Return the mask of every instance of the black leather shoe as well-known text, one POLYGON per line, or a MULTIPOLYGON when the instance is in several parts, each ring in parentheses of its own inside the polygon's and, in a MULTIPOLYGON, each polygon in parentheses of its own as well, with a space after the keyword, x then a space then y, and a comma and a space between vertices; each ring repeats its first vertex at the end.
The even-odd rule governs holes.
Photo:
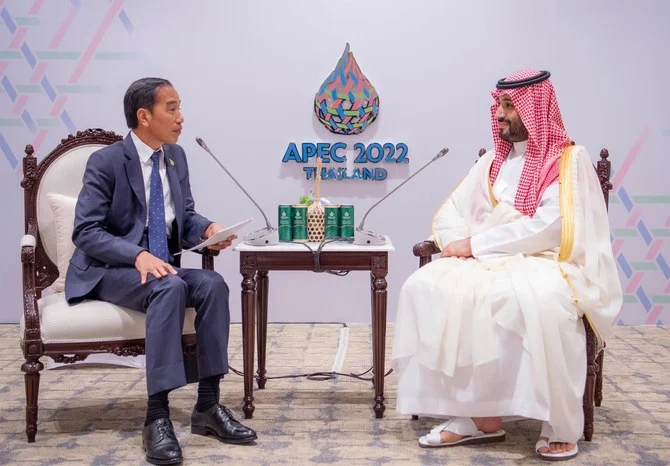
POLYGON ((235 419, 231 411, 227 407, 217 404, 205 412, 199 412, 194 408, 192 413, 191 422, 191 433, 201 435, 213 435, 220 441, 225 443, 238 444, 248 443, 257 439, 257 435, 255 431, 245 426, 235 419))
POLYGON ((146 459, 149 463, 157 465, 169 465, 182 463, 183 458, 181 449, 175 434, 171 421, 167 418, 160 418, 144 427, 142 435, 142 443, 143 449, 146 453, 146 459))

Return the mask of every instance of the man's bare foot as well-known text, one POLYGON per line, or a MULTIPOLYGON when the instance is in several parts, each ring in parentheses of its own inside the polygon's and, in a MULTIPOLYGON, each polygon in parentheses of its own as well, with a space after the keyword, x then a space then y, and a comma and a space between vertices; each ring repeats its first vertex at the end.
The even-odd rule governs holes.
MULTIPOLYGON (((541 453, 564 453, 573 449, 575 444, 567 443, 554 442, 550 443, 550 447, 544 447, 537 449, 541 453)), ((549 442, 549 438, 541 436, 540 439, 544 440, 549 442)))
MULTIPOLYGON (((484 433, 494 433, 502 427, 502 421, 500 417, 473 417, 472 419, 477 428, 484 433)), ((451 443, 459 440, 463 438, 463 436, 445 430, 440 433, 441 443, 451 443)))

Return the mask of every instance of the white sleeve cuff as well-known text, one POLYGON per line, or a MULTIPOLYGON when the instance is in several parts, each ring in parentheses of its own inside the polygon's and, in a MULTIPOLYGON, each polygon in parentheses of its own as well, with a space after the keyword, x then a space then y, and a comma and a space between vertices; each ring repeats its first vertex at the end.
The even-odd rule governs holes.
POLYGON ((485 235, 478 234, 470 237, 470 244, 471 250, 473 257, 478 258, 482 256, 487 254, 488 252, 489 245, 487 244, 485 235))

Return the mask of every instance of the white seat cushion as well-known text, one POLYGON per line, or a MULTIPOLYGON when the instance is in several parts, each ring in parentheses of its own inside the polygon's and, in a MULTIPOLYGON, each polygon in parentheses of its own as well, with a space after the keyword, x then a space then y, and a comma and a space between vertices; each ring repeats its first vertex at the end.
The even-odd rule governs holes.
MULTIPOLYGON (((63 293, 55 293, 41 298, 38 302, 41 324, 41 336, 44 343, 68 343, 139 339, 145 338, 145 323, 146 317, 143 313, 102 301, 86 300, 74 305, 68 304, 63 293)), ((194 334, 195 309, 187 307, 184 325, 183 334, 194 334)), ((22 314, 20 325, 22 338, 24 334, 25 322, 22 314)))

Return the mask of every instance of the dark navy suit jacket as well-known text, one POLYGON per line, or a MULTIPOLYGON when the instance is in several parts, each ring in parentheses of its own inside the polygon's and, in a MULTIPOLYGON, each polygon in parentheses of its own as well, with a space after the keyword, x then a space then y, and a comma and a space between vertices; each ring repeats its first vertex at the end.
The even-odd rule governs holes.
MULTIPOLYGON (((74 230, 72 238, 76 249, 70 261, 65 284, 66 299, 71 302, 83 297, 93 289, 110 267, 134 267, 136 256, 145 249, 143 241, 147 212, 144 183, 139 156, 129 133, 125 139, 94 152, 88 160, 83 179, 83 186, 76 205, 74 230)), ((204 232, 211 221, 196 212, 190 188, 188 167, 184 151, 179 145, 163 144, 167 176, 174 205, 175 215, 170 242, 172 254, 184 247, 191 247, 199 243, 204 232)))

